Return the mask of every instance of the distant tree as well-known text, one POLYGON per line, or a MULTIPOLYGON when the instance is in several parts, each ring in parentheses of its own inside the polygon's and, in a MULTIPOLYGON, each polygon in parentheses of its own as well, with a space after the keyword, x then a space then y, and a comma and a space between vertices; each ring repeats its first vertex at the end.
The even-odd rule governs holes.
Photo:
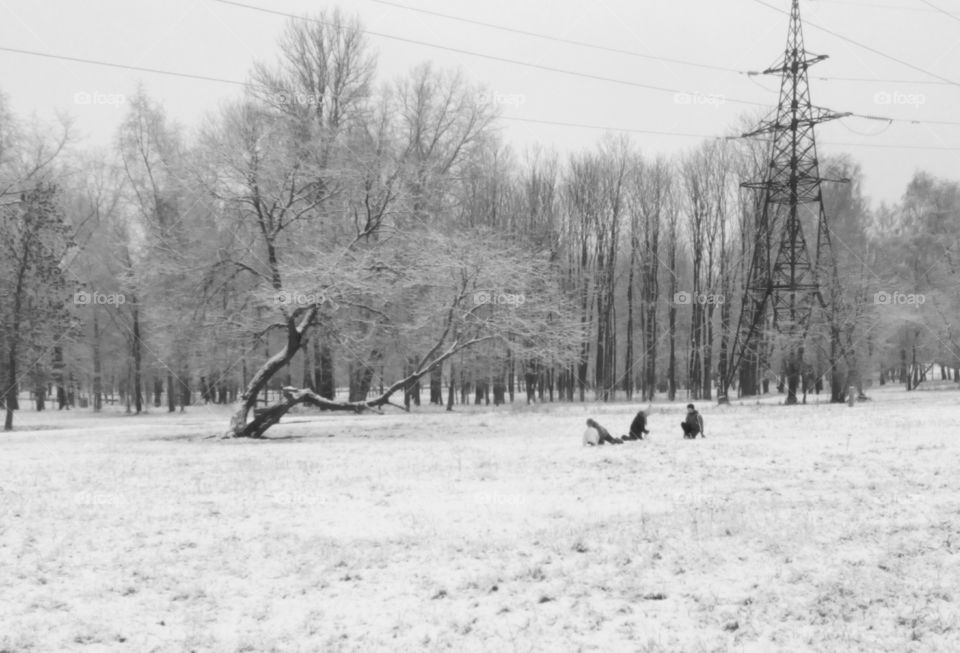
POLYGON ((69 291, 62 268, 69 245, 69 232, 55 181, 60 173, 56 166, 72 137, 69 121, 61 119, 58 130, 38 123, 24 126, 9 110, 5 96, 0 93, 0 403, 5 409, 4 430, 11 430, 22 380, 28 379, 33 390, 44 390, 52 370, 51 352, 70 336, 70 324, 64 308, 69 291))
POLYGON ((873 231, 873 254, 870 258, 870 268, 880 279, 874 290, 880 294, 871 299, 874 323, 870 329, 879 336, 873 341, 882 348, 885 365, 896 368, 898 380, 909 390, 917 387, 936 364, 956 367, 960 358, 955 325, 960 315, 960 305, 955 290, 960 275, 957 262, 960 249, 960 231, 956 218, 960 210, 960 183, 937 179, 926 173, 918 173, 910 182, 900 204, 876 221, 873 231))
POLYGON ((62 210, 58 203, 57 189, 53 184, 37 181, 31 189, 21 193, 19 201, 6 203, 0 210, 0 246, 3 250, 0 289, 4 301, 0 305, 0 321, 2 325, 3 363, 6 372, 0 382, 5 410, 4 431, 13 430, 14 410, 19 407, 17 398, 22 378, 26 376, 35 379, 34 387, 43 387, 43 362, 68 334, 69 324, 65 306, 70 289, 61 268, 67 247, 67 227, 62 210))
MULTIPOLYGON (((642 213, 643 236, 641 254, 643 357, 643 399, 652 401, 656 392, 658 347, 660 339, 660 322, 658 316, 658 306, 660 302, 660 274, 663 263, 661 257, 662 239, 661 230, 670 212, 675 211, 675 201, 671 178, 671 166, 662 156, 646 165, 641 180, 640 197, 640 209, 642 213)), ((673 279, 673 270, 666 270, 670 274, 673 279)), ((676 311, 672 305, 670 311, 676 311)))

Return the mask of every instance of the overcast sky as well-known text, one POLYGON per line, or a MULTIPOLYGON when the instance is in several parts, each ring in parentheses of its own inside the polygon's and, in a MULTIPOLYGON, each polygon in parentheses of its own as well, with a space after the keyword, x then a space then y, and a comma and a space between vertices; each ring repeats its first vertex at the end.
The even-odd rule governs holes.
MULTIPOLYGON (((352 0, 338 5, 360 16, 379 59, 379 80, 391 81, 422 61, 460 69, 470 80, 487 85, 508 118, 602 126, 626 130, 721 135, 729 131, 742 115, 761 115, 776 103, 777 79, 747 76, 734 71, 762 70, 782 54, 787 28, 787 11, 789 0, 487 0, 478 3, 465 0, 352 0), (642 54, 732 69, 715 70, 551 41, 433 15, 426 11, 642 54), (660 90, 564 74, 398 40, 385 35, 665 89, 660 90)), ((960 15, 959 0, 801 0, 807 49, 831 57, 811 70, 813 103, 833 109, 909 120, 960 121, 960 15), (906 63, 902 63, 850 43, 843 36, 906 63), (853 77, 872 81, 843 81, 821 78, 853 77)), ((276 40, 288 19, 212 0, 88 0, 0 0, 0 46, 241 81, 245 80, 254 60, 275 60, 276 40)), ((50 118, 56 109, 70 113, 89 144, 109 144, 124 110, 122 100, 140 81, 177 121, 190 129, 223 101, 242 92, 240 86, 100 66, 0 51, 0 88, 18 114, 50 118)), ((821 126, 818 133, 821 154, 848 152, 864 167, 866 194, 876 200, 896 201, 916 169, 960 180, 960 125, 892 123, 850 118, 821 126)), ((594 145, 602 130, 503 120, 504 137, 519 150, 538 142, 565 152, 594 145)), ((650 154, 690 149, 702 139, 688 136, 633 133, 632 139, 650 154)), ((300 15, 337 4, 305 0, 237 0, 244 3, 300 15)))

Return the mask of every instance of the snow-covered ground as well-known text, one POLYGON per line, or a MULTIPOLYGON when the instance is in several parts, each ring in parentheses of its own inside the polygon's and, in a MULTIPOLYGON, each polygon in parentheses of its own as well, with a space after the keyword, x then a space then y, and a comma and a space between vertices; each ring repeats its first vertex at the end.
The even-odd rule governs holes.
POLYGON ((702 403, 708 439, 681 440, 682 403, 653 405, 650 441, 583 449, 584 419, 593 415, 614 434, 625 433, 635 406, 545 405, 358 416, 297 414, 271 432, 272 442, 206 439, 224 430, 229 414, 220 408, 194 408, 184 415, 93 415, 88 412, 18 412, 19 433, 0 434, 0 652, 148 651, 960 651, 960 392, 876 389, 864 404, 779 407, 771 401, 723 407, 702 403))

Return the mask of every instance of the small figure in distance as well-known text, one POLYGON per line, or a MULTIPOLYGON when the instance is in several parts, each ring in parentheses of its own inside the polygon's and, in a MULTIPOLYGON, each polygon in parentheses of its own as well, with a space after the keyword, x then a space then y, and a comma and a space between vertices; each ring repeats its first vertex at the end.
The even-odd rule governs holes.
POLYGON ((623 440, 645 440, 644 435, 648 435, 649 431, 646 427, 646 415, 645 411, 641 410, 636 415, 631 423, 629 433, 623 437, 623 440))
POLYGON ((686 439, 694 439, 699 435, 705 439, 703 418, 695 408, 693 404, 687 404, 687 414, 685 419, 681 424, 683 431, 683 437, 686 439))
POLYGON ((587 428, 583 436, 583 446, 592 446, 606 444, 623 444, 621 439, 612 437, 608 431, 591 418, 586 420, 587 428))

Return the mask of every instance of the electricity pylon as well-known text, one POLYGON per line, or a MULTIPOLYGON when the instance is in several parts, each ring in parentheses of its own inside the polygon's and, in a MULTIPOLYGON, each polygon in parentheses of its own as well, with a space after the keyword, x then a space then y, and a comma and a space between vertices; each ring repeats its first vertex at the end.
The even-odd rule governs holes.
POLYGON ((728 384, 739 367, 742 394, 758 394, 758 375, 767 369, 770 346, 765 340, 773 332, 780 336, 787 390, 786 404, 797 404, 797 391, 803 366, 804 344, 809 328, 814 304, 824 305, 819 270, 821 254, 829 255, 830 238, 821 189, 822 182, 831 181, 820 176, 814 132, 817 124, 851 115, 830 111, 811 104, 807 70, 811 66, 826 59, 827 55, 813 55, 805 50, 798 1, 793 0, 784 56, 761 73, 781 77, 779 103, 773 119, 765 121, 742 137, 770 135, 770 148, 763 180, 741 184, 762 193, 755 229, 754 243, 745 295, 734 346, 734 355, 739 364, 730 367, 728 384), (805 227, 816 231, 812 258, 805 234, 805 227))

